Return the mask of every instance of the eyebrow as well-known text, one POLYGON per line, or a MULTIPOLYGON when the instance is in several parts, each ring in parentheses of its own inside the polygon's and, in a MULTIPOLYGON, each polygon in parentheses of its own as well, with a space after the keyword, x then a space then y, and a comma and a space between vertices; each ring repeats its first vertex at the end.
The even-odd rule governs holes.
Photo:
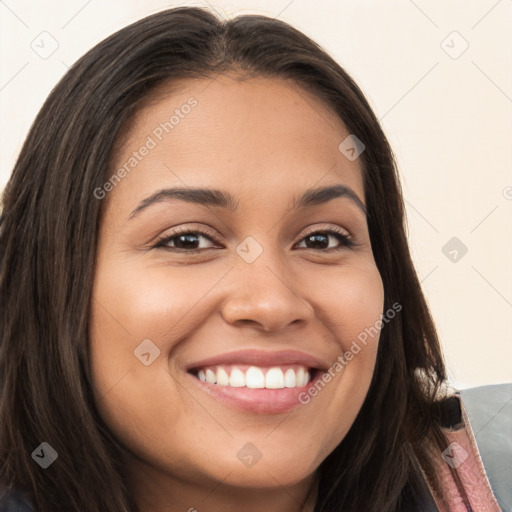
MULTIPOLYGON (((191 203, 207 206, 212 206, 232 211, 236 211, 239 202, 228 192, 216 189, 204 188, 168 188, 159 191, 142 200, 130 215, 130 219, 136 216, 142 211, 155 204, 175 199, 191 203)), ((306 190, 303 194, 295 198, 292 209, 301 209, 326 203, 337 198, 348 198, 367 216, 366 206, 352 189, 344 185, 339 184, 337 185, 329 186, 306 190)))

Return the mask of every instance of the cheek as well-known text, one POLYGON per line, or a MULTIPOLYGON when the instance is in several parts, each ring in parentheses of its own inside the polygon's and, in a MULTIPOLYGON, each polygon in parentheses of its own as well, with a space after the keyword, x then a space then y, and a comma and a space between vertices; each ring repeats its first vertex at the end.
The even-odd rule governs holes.
POLYGON ((107 261, 100 261, 96 273, 91 305, 90 334, 90 354, 92 377, 96 399, 100 401, 108 393, 111 400, 120 388, 130 385, 131 404, 147 401, 147 397, 141 397, 142 390, 152 390, 154 398, 159 390, 169 385, 167 352, 186 335, 195 312, 194 305, 199 303, 207 290, 216 282, 214 278, 202 275, 203 279, 193 279, 191 270, 186 271, 178 269, 168 270, 162 268, 142 269, 120 264, 114 265, 107 261), (142 362, 146 359, 152 362, 147 366, 142 362), (160 379, 163 386, 157 385, 160 379))
MULTIPOLYGON (((150 268, 138 268, 102 261, 97 268, 91 307, 90 354, 93 388, 96 404, 103 419, 121 441, 133 451, 141 456, 153 452, 156 461, 159 447, 163 450, 161 435, 164 430, 170 439, 179 439, 184 434, 180 430, 178 420, 186 409, 181 405, 184 399, 182 387, 170 374, 168 353, 197 325, 201 300, 212 286, 218 281, 218 277, 205 272, 199 273, 191 269, 154 267, 150 268), (146 366, 135 354, 142 342, 146 343, 152 362, 146 366)), ((164 449, 170 458, 179 454, 179 443, 167 443, 164 449)), ((187 411, 200 419, 202 413, 193 402, 187 411)))
POLYGON ((381 277, 373 261, 369 261, 335 268, 308 278, 310 282, 303 285, 309 286, 310 296, 316 311, 316 317, 321 323, 321 327, 336 344, 338 356, 330 368, 330 374, 323 383, 317 383, 314 390, 310 388, 309 396, 305 395, 301 398, 314 409, 317 417, 322 417, 324 431, 328 434, 323 445, 324 450, 319 453, 319 460, 326 456, 346 435, 361 408, 369 388, 373 375, 377 353, 384 302, 384 291, 381 277))
POLYGON ((370 258, 369 261, 361 261, 356 264, 328 269, 322 272, 305 276, 304 288, 311 290, 309 298, 316 311, 316 317, 326 328, 339 345, 340 351, 349 351, 354 340, 365 340, 368 347, 371 341, 376 346, 378 342, 378 335, 375 330, 379 331, 380 319, 383 312, 384 300, 384 291, 382 281, 378 269, 370 258), (368 334, 369 330, 373 336, 368 334))
POLYGON ((172 350, 173 346, 188 335, 202 310, 202 303, 206 295, 218 282, 223 272, 200 271, 191 267, 150 266, 146 267, 105 260, 99 263, 96 273, 91 306, 91 348, 93 366, 108 379, 102 386, 111 385, 136 363, 140 363, 134 352, 144 340, 150 340, 161 349, 162 355, 172 350))
POLYGON ((170 334, 175 332, 179 336, 181 324, 188 314, 217 283, 222 275, 221 271, 200 270, 191 266, 187 267, 158 265, 146 267, 134 265, 115 265, 98 269, 94 292, 94 297, 96 301, 108 315, 102 319, 104 326, 117 331, 126 338, 128 331, 133 341, 151 338, 158 340, 169 338, 170 334))

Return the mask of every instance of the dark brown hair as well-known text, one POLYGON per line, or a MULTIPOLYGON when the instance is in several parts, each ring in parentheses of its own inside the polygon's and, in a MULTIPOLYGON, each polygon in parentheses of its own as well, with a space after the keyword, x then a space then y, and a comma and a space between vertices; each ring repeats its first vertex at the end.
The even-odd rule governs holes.
POLYGON ((122 447, 101 419, 94 404, 88 354, 88 326, 98 228, 101 220, 101 202, 92 193, 113 173, 109 163, 122 131, 145 99, 162 83, 232 72, 245 76, 264 76, 285 79, 313 93, 339 115, 348 130, 364 143, 366 150, 361 154, 370 238, 375 260, 385 287, 385 311, 397 302, 403 308, 382 330, 374 376, 366 399, 348 435, 320 466, 317 511, 416 511, 423 490, 420 466, 430 468, 428 440, 439 437, 440 430, 432 415, 435 393, 446 377, 436 332, 409 254, 404 224, 404 205, 392 152, 378 122, 362 92, 345 71, 309 38, 280 20, 250 15, 222 21, 206 10, 183 7, 160 12, 128 26, 104 40, 74 64, 50 94, 39 113, 24 144, 4 194, 0 242, 2 257, 0 275, 0 480, 5 487, 25 491, 39 511, 76 510, 83 512, 135 512, 137 508, 120 465, 122 447), (58 452, 58 460, 44 471, 35 463, 30 454, 44 440, 58 452))

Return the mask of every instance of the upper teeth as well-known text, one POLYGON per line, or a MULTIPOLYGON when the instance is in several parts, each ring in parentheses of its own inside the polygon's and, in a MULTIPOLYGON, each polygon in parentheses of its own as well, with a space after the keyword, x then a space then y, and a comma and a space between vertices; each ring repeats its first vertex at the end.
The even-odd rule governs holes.
POLYGON ((230 372, 228 367, 217 366, 217 367, 203 369, 199 370, 197 376, 202 381, 221 386, 276 389, 300 387, 304 386, 310 381, 310 374, 307 368, 300 366, 295 368, 289 368, 284 371, 279 367, 273 367, 265 369, 254 366, 248 367, 246 371, 237 366, 230 366, 230 372))

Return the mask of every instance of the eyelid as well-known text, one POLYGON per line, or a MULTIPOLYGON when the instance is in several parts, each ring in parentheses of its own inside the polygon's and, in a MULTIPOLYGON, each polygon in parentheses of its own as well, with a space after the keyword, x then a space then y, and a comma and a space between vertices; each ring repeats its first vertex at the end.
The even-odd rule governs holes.
POLYGON ((306 233, 302 234, 302 238, 314 233, 321 232, 331 232, 333 231, 348 238, 352 238, 350 232, 346 229, 335 225, 325 224, 323 225, 314 225, 306 228, 306 233))

